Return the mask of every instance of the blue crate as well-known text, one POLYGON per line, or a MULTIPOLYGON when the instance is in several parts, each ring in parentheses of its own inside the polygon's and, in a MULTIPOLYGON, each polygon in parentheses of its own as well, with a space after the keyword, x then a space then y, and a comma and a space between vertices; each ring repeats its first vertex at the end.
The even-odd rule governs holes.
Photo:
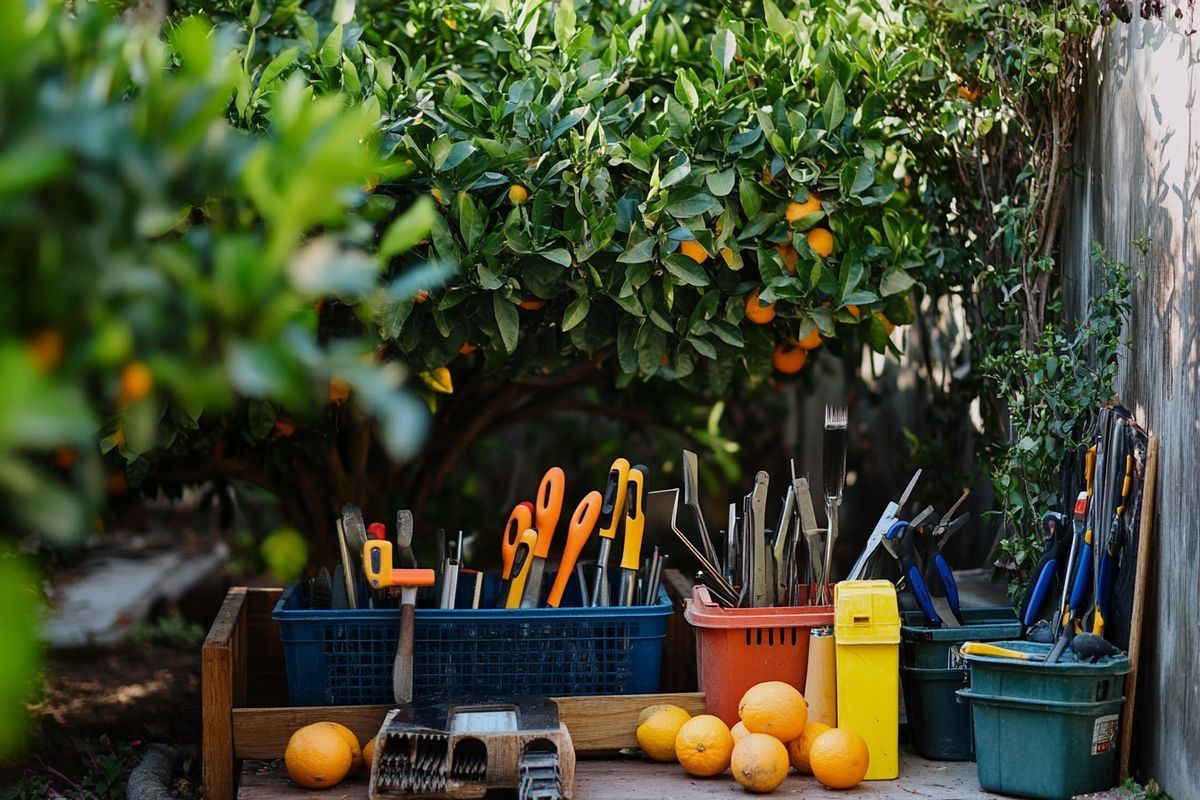
MULTIPOLYGON (((674 607, 663 589, 655 606, 583 608, 575 581, 571 582, 560 609, 455 609, 417 608, 414 635, 414 696, 424 701, 485 701, 520 695, 566 696, 657 693, 666 628, 674 607)), ((397 644, 400 613, 398 609, 308 610, 308 584, 293 582, 286 587, 271 616, 278 622, 284 650, 290 705, 297 706, 384 704, 393 702, 392 670, 397 644)), ((498 576, 488 575, 483 595, 488 601, 498 595, 498 576)))

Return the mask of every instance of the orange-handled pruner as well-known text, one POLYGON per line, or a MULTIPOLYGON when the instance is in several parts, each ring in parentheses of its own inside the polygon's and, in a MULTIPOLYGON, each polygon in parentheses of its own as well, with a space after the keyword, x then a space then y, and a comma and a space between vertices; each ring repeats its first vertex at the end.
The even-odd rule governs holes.
POLYGON ((436 580, 433 569, 401 569, 392 567, 392 543, 386 540, 370 539, 364 544, 362 556, 364 572, 370 588, 374 590, 395 587, 409 588, 433 586, 436 580))
MULTIPOLYGON (((567 537, 555 580, 547 600, 547 605, 551 607, 559 607, 565 589, 573 573, 578 557, 594 530, 599 517, 602 503, 602 497, 599 491, 591 491, 580 502, 570 520, 567 537)), ((586 596, 583 600, 586 605, 586 596)))
POLYGON ((547 470, 540 485, 537 496, 535 514, 538 539, 535 556, 544 559, 548 556, 550 545, 562 511, 565 488, 565 473, 560 467, 555 466, 547 470))
POLYGON ((511 583, 504 606, 508 608, 518 608, 520 603, 532 564, 534 551, 536 547, 538 535, 536 530, 531 528, 524 531, 519 538, 513 565, 511 583))
POLYGON ((533 505, 526 500, 515 506, 511 513, 503 533, 502 548, 502 579, 506 581, 511 579, 513 563, 520 537, 523 532, 533 526, 533 505))

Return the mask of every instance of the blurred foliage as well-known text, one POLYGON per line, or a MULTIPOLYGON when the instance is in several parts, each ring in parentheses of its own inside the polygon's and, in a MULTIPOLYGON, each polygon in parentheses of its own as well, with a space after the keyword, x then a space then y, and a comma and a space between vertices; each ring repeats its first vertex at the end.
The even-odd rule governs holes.
POLYGON ((76 783, 54 768, 26 769, 23 777, 13 785, 0 788, 0 800, 45 800, 50 797, 65 800, 126 800, 126 789, 130 772, 141 758, 140 742, 114 742, 106 734, 94 739, 75 738, 72 743, 84 762, 84 774, 76 783))
POLYGON ((305 538, 294 528, 282 528, 276 530, 263 539, 260 550, 264 562, 271 573, 281 585, 300 577, 308 560, 308 550, 305 538))
POLYGON ((160 644, 179 647, 198 647, 205 637, 205 629, 196 622, 190 621, 178 614, 173 614, 168 616, 159 616, 148 622, 142 623, 134 633, 133 640, 136 644, 160 644))
POLYGON ((20 751, 23 745, 26 719, 26 704, 33 699, 36 688, 41 649, 38 638, 42 609, 38 572, 26 558, 0 551, 0 607, 5 610, 0 616, 0 761, 20 751))

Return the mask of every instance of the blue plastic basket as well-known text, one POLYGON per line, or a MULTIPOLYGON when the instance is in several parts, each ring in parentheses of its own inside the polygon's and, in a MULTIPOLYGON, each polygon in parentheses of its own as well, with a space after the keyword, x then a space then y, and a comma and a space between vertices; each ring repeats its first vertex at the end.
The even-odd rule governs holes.
MULTIPOLYGON (((656 606, 579 608, 579 592, 572 582, 560 609, 416 609, 414 636, 414 696, 426 701, 490 700, 517 695, 561 696, 656 693, 659 687, 663 645, 673 607, 664 589, 656 606)), ((398 609, 308 610, 308 586, 302 582, 287 585, 271 616, 278 622, 284 650, 290 705, 297 706, 381 704, 392 703, 392 669, 396 651, 400 613, 398 609)), ((498 579, 489 574, 489 588, 496 589, 498 579)))

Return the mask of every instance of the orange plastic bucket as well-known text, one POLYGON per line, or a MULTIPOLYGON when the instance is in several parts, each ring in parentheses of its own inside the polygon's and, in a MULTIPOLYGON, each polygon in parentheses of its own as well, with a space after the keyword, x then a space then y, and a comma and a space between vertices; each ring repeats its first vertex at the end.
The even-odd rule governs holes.
POLYGON ((745 692, 757 683, 775 680, 786 682, 801 691, 805 691, 810 631, 814 628, 832 625, 834 621, 833 606, 817 606, 753 608, 723 608, 711 597, 707 587, 696 585, 691 598, 685 601, 684 618, 695 628, 699 687, 706 695, 707 711, 733 726, 738 720, 738 705, 745 692))

